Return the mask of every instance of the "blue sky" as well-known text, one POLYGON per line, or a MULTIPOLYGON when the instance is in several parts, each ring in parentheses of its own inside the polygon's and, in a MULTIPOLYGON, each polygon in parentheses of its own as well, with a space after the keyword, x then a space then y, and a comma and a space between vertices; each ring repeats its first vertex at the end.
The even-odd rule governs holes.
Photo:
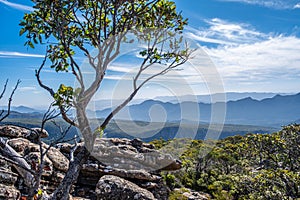
MULTIPOLYGON (((243 92, 250 91, 263 92, 296 93, 300 92, 300 0, 176 0, 177 6, 189 20, 189 24, 185 32, 185 37, 192 40, 197 44, 201 45, 201 49, 211 60, 214 65, 215 71, 210 69, 210 73, 204 72, 200 74, 188 68, 178 75, 180 79, 186 79, 190 89, 183 88, 180 93, 173 88, 178 88, 178 78, 175 73, 167 77, 161 78, 146 86, 140 93, 138 98, 151 98, 155 96, 167 95, 196 94, 212 93, 219 90, 212 90, 210 85, 217 81, 221 83, 226 92, 232 91, 243 92), (217 75, 221 79, 214 79, 217 75)), ((23 46, 26 37, 20 37, 18 24, 24 13, 31 10, 31 2, 26 0, 0 0, 0 23, 2 28, 0 32, 0 84, 3 85, 6 79, 9 78, 9 90, 19 78, 22 82, 14 99, 14 105, 24 105, 36 107, 46 105, 50 100, 49 95, 38 86, 33 72, 41 64, 45 50, 43 46, 32 49, 23 46)), ((128 66, 136 62, 127 55, 118 59, 112 66, 97 98, 110 98, 115 96, 110 92, 116 89, 115 85, 121 80, 128 71, 128 66)), ((43 80, 55 87, 63 80, 70 85, 74 84, 74 79, 69 75, 56 74, 48 70, 43 75, 43 80)), ((77 57, 78 61, 83 62, 83 58, 77 57)), ((0 103, 3 104, 7 98, 6 96, 0 103)), ((194 60, 192 65, 198 62, 194 60)))

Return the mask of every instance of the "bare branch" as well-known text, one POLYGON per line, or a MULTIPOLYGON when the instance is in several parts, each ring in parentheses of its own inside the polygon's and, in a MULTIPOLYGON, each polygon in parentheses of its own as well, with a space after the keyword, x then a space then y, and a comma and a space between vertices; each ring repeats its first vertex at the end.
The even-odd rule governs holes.
POLYGON ((8 160, 7 158, 6 160, 11 163, 15 165, 14 166, 16 169, 24 179, 25 180, 25 184, 29 187, 31 187, 35 180, 33 178, 35 177, 33 176, 34 172, 31 169, 30 165, 26 162, 26 160, 22 157, 9 145, 4 141, 4 139, 0 137, 0 150, 1 154, 11 159, 8 160), (10 162, 10 160, 14 161, 15 163, 10 162))
POLYGON ((32 174, 34 174, 36 173, 32 170, 24 166, 19 164, 19 163, 12 160, 4 156, 0 155, 0 159, 3 160, 4 160, 10 163, 11 164, 13 164, 15 166, 22 168, 22 169, 27 171, 28 172, 32 174))
POLYGON ((74 162, 74 152, 77 150, 78 146, 77 140, 77 136, 75 134, 73 141, 74 139, 74 143, 75 143, 73 147, 71 148, 70 155, 70 162, 74 162))
POLYGON ((65 137, 72 127, 72 126, 70 123, 69 126, 64 129, 63 129, 61 125, 59 125, 56 121, 52 121, 53 124, 60 129, 60 137, 58 138, 53 142, 51 142, 50 146, 53 146, 58 143, 67 142, 74 140, 72 139, 68 140, 64 140, 65 137))
MULTIPOLYGON (((0 117, 0 122, 2 121, 9 116, 11 109, 11 105, 13 96, 18 87, 21 82, 22 81, 18 80, 9 98, 7 108, 7 113, 3 116, 2 117, 3 111, 0 116, 1 118, 0 117)), ((5 83, 5 87, 6 89, 6 85, 5 83)))
MULTIPOLYGON (((50 95, 54 98, 55 93, 54 90, 46 85, 41 81, 40 74, 45 65, 47 59, 48 51, 47 52, 41 65, 38 70, 37 69, 35 75, 40 86, 41 87, 50 93, 50 95)), ((63 119, 70 124, 74 126, 79 126, 76 123, 67 116, 67 112, 63 106, 61 105, 59 105, 60 112, 62 116, 63 119)))
POLYGON ((144 60, 137 74, 133 80, 133 83, 134 87, 133 92, 129 95, 127 99, 126 99, 109 114, 101 125, 99 129, 104 130, 112 118, 123 108, 132 100, 140 89, 148 82, 158 76, 163 75, 183 64, 187 61, 193 51, 191 49, 190 51, 185 54, 187 55, 183 55, 183 56, 179 54, 176 55, 180 57, 181 61, 177 61, 175 58, 172 63, 164 69, 151 76, 147 78, 138 85, 137 84, 138 81, 140 76, 144 70, 156 63, 157 62, 149 63, 149 64, 145 66, 145 65, 149 59, 150 55, 147 56, 144 60))
POLYGON ((0 95, 0 99, 2 99, 7 87, 8 81, 8 79, 7 79, 3 88, 3 90, 1 94, 0 95))

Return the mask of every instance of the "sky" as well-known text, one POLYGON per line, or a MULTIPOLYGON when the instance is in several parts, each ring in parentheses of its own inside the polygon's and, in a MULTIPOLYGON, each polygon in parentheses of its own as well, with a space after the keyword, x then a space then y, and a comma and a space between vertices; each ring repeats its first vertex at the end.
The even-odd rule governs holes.
MULTIPOLYGON (((286 93, 300 93, 300 0, 175 0, 178 11, 182 11, 183 16, 189 19, 189 24, 184 32, 184 37, 198 48, 195 56, 179 72, 173 72, 166 76, 156 79, 141 90, 136 98, 151 98, 166 95, 207 94, 222 92, 263 92, 286 93)), ((6 79, 9 79, 8 92, 13 88, 18 79, 22 81, 13 99, 13 105, 24 105, 34 107, 42 107, 48 104, 51 100, 46 92, 38 86, 34 73, 42 62, 46 47, 39 46, 34 49, 29 49, 23 45, 27 39, 23 36, 19 36, 19 23, 24 13, 32 11, 32 3, 27 0, 0 0, 0 23, 1 27, 0 36, 0 86, 4 85, 6 79)), ((125 51, 111 65, 99 93, 94 99, 121 98, 130 87, 123 88, 131 83, 132 77, 130 73, 132 68, 138 66, 137 50, 127 50, 131 47, 125 47, 125 51)), ((75 84, 74 78, 70 75, 56 73, 47 69, 42 75, 43 81, 56 88, 62 81, 71 86, 75 84)), ((84 67, 86 62, 83 57, 78 56, 77 60, 84 67)), ((7 94, 0 102, 1 105, 7 101, 7 94)))

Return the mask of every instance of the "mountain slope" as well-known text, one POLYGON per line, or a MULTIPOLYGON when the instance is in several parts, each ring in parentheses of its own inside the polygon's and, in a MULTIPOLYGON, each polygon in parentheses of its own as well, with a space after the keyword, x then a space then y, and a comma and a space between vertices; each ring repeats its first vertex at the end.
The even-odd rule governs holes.
MULTIPOLYGON (((277 127, 294 122, 300 117, 300 92, 299 94, 286 96, 278 95, 274 96, 274 97, 261 100, 256 100, 248 97, 237 101, 230 101, 226 103, 226 118, 225 123, 230 124, 242 124, 260 126, 272 126, 277 127)), ((122 111, 115 117, 118 119, 130 119, 134 121, 141 121, 176 122, 184 120, 207 122, 210 122, 212 105, 213 106, 217 107, 222 105, 223 103, 210 104, 190 102, 184 102, 180 104, 175 104, 167 102, 163 102, 154 100, 148 100, 140 104, 132 105, 122 111), (200 117, 197 117, 196 113, 200 113, 200 117), (194 118, 190 116, 195 115, 194 118)), ((96 111, 97 117, 102 118, 106 117, 112 109, 106 109, 101 111, 96 111)))

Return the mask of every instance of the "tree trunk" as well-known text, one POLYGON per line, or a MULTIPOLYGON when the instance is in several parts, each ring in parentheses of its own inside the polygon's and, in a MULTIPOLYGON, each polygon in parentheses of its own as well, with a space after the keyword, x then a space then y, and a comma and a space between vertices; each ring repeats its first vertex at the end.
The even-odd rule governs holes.
POLYGON ((74 156, 74 160, 70 162, 68 171, 67 172, 63 180, 60 184, 58 188, 54 191, 53 195, 51 195, 50 199, 53 200, 68 200, 69 198, 69 194, 72 186, 76 181, 79 175, 81 169, 83 165, 87 160, 90 154, 90 152, 84 147, 83 146, 79 153, 74 156))
POLYGON ((30 188, 34 185, 35 181, 34 177, 32 173, 30 173, 31 169, 30 165, 26 162, 26 160, 9 145, 2 139, 4 138, 0 138, 0 153, 4 156, 10 159, 15 162, 14 166, 15 168, 22 177, 23 178, 26 185, 27 186, 30 188))

